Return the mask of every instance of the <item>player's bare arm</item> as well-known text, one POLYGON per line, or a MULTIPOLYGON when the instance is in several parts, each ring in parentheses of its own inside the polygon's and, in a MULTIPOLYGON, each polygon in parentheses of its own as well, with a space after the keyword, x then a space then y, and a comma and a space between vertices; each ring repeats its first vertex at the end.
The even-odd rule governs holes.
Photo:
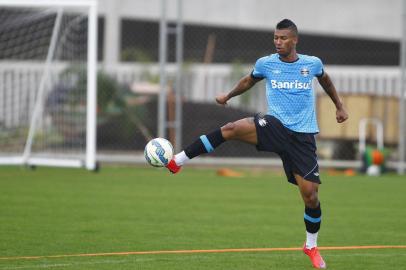
POLYGON ((256 79, 251 76, 251 74, 248 74, 239 80, 239 81, 228 94, 221 94, 216 97, 216 102, 223 105, 227 104, 227 101, 233 97, 237 96, 242 94, 254 86, 257 82, 261 80, 262 79, 256 79))
POLYGON ((345 109, 342 102, 339 97, 337 93, 336 89, 328 74, 325 71, 322 76, 317 79, 324 90, 329 96, 335 105, 336 107, 336 119, 338 123, 342 123, 348 119, 348 114, 345 109))

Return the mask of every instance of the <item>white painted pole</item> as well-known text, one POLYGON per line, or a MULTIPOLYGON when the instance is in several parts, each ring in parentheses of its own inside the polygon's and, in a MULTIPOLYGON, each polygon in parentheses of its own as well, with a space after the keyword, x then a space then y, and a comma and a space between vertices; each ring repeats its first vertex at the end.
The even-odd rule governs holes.
POLYGON ((105 30, 103 59, 104 63, 104 67, 110 70, 114 70, 120 60, 120 45, 121 39, 120 18, 118 12, 118 5, 119 5, 118 1, 111 0, 106 2, 106 4, 108 11, 105 16, 105 30))
POLYGON ((177 69, 175 87, 175 120, 176 126, 175 128, 176 132, 175 148, 175 152, 180 152, 182 145, 182 81, 183 49, 183 0, 177 0, 177 12, 176 35, 176 63, 177 69))
POLYGON ((167 27, 168 29, 167 22, 167 5, 166 0, 161 0, 161 10, 160 27, 159 50, 160 75, 160 90, 158 102, 158 136, 164 138, 166 134, 165 129, 166 131, 166 108, 167 80, 165 66, 166 68, 167 56, 167 27))
POLYGON ((405 136, 406 130, 405 106, 406 84, 406 5, 405 1, 402 1, 402 29, 401 56, 401 79, 399 101, 399 142, 398 151, 399 157, 398 174, 405 174, 405 159, 406 145, 405 147, 406 134, 405 136))
POLYGON ((377 139, 376 137, 377 143, 377 149, 383 150, 384 146, 384 136, 383 125, 382 121, 377 118, 362 118, 359 123, 359 150, 362 155, 366 150, 366 138, 367 134, 366 133, 366 129, 369 123, 374 124, 376 128, 376 133, 377 139))
POLYGON ((95 2, 89 7, 88 30, 88 43, 87 66, 87 116, 86 149, 86 168, 89 170, 96 170, 96 141, 97 135, 96 131, 97 125, 96 126, 97 100, 97 14, 97 3, 95 2))

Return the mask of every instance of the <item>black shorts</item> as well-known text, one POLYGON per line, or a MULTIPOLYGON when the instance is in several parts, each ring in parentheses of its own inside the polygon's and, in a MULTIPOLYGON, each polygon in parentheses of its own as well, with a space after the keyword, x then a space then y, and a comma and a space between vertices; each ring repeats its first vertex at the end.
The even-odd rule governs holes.
POLYGON ((316 152, 316 147, 315 138, 313 133, 303 133, 295 132, 287 128, 275 117, 268 115, 263 116, 258 113, 255 117, 255 121, 258 143, 256 147, 258 151, 265 151, 277 153, 282 159, 284 170, 289 182, 293 184, 297 184, 293 173, 295 173, 301 176, 306 180, 320 184, 319 169, 316 152))

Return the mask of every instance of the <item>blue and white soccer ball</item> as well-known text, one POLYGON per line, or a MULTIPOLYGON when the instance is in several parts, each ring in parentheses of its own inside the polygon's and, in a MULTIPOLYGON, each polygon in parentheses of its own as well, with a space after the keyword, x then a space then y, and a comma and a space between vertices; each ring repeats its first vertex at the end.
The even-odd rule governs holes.
POLYGON ((144 152, 144 156, 147 161, 151 166, 158 167, 163 167, 167 165, 172 158, 173 156, 173 147, 171 143, 167 140, 163 138, 155 138, 148 142, 148 143, 145 147, 144 152))

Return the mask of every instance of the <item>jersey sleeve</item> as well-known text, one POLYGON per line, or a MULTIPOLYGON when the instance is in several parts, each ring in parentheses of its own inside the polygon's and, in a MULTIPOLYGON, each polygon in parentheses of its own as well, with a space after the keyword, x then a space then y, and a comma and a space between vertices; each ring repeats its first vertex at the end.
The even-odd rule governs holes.
POLYGON ((314 57, 315 69, 314 74, 316 77, 320 77, 323 76, 324 72, 324 67, 322 61, 318 57, 314 57))
POLYGON ((265 78, 264 67, 264 59, 265 59, 264 57, 257 60, 251 73, 251 77, 255 78, 256 79, 261 79, 265 78))

